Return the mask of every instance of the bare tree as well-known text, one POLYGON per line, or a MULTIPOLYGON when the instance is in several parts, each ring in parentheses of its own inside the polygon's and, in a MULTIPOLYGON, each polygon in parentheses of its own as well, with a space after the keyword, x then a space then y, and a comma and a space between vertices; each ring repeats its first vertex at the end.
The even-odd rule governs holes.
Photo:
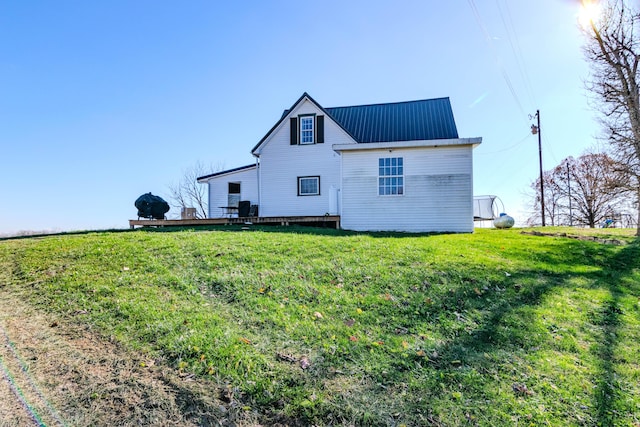
MULTIPOLYGON (((552 171, 543 171, 544 194, 545 218, 549 220, 551 226, 560 225, 559 221, 560 217, 560 205, 563 195, 556 182, 556 178, 552 171)), ((540 207, 541 203, 540 178, 537 179, 529 185, 534 190, 532 207, 533 211, 532 215, 528 218, 527 223, 531 225, 541 224, 542 220, 540 207)))
MULTIPOLYGON (((587 87, 595 96, 598 101, 604 135, 610 146, 612 156, 618 161, 627 177, 625 186, 636 194, 636 207, 640 201, 640 72, 638 67, 640 63, 640 13, 637 6, 631 7, 629 0, 602 0, 601 5, 601 12, 599 17, 591 19, 585 31, 587 39, 584 49, 585 56, 591 66, 591 75, 587 87)), ((640 207, 637 225, 636 235, 640 236, 640 207)))
POLYGON ((223 163, 216 166, 206 166, 199 161, 188 169, 184 170, 180 181, 168 186, 172 206, 181 210, 184 208, 196 208, 196 218, 203 219, 207 217, 208 207, 208 203, 207 186, 197 182, 197 178, 212 173, 223 170, 223 163))
POLYGON ((624 200, 625 189, 620 186, 619 168, 614 160, 606 154, 589 152, 575 159, 571 158, 565 159, 556 169, 558 183, 564 194, 564 201, 562 209, 566 214, 570 205, 572 209, 570 221, 575 223, 593 228, 619 213, 624 200))
MULTIPOLYGON (((545 191, 545 209, 547 217, 551 219, 551 225, 581 225, 593 228, 601 224, 619 214, 626 201, 625 195, 629 192, 621 183, 625 177, 620 172, 620 167, 611 157, 603 153, 587 152, 576 159, 572 157, 565 158, 556 168, 543 172, 545 191)), ((540 200, 539 178, 530 185, 535 191, 534 207, 538 209, 540 200)))

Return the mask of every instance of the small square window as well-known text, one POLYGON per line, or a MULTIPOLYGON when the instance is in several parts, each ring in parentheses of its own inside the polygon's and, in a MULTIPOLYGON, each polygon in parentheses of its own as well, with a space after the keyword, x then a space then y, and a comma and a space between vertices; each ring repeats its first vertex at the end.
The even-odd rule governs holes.
POLYGON ((298 177, 298 196, 307 196, 320 195, 320 176, 313 176, 311 177, 298 177))

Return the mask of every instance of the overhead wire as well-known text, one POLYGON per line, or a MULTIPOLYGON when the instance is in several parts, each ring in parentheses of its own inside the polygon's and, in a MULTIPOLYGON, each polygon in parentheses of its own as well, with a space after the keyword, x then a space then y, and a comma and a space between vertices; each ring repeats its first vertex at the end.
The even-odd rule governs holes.
POLYGON ((528 133, 527 135, 517 142, 505 148, 487 153, 483 153, 477 152, 473 154, 475 155, 491 155, 500 153, 512 150, 523 144, 526 140, 530 138, 531 135, 528 133))
MULTIPOLYGON (((501 172, 500 177, 509 176, 513 176, 524 169, 531 164, 530 157, 523 153, 522 152, 526 142, 531 141, 532 136, 529 132, 524 137, 515 143, 503 149, 494 151, 488 153, 474 152, 474 156, 491 155, 508 151, 518 150, 519 148, 520 151, 509 155, 510 161, 503 164, 500 168, 501 172)), ((491 187, 493 192, 499 192, 507 186, 512 184, 510 180, 506 179, 496 179, 492 181, 491 187)))
MULTIPOLYGON (((533 105, 538 105, 532 86, 522 49, 519 42, 518 33, 513 22, 513 17, 507 0, 504 0, 504 5, 507 13, 508 25, 504 18, 502 9, 500 6, 500 0, 496 0, 503 22, 507 31, 507 36, 511 45, 517 63, 520 70, 524 85, 531 100, 533 105), (511 34, 513 34, 514 44, 511 39, 511 34), (511 31, 508 30, 510 25, 511 31)), ((550 155, 555 164, 559 163, 553 150, 553 146, 551 142, 554 138, 550 138, 547 129, 545 128, 545 135, 542 139, 542 146, 543 144, 545 154, 550 155)), ((544 162, 544 156, 543 157, 543 164, 544 162)))
MULTIPOLYGON (((508 1, 504 0, 504 8, 499 0, 495 1, 506 33, 506 37, 508 41, 515 59, 519 74, 524 86, 528 105, 536 106, 538 105, 531 82, 522 50, 508 1)), ((474 0, 468 0, 469 5, 500 70, 503 78, 527 126, 530 125, 531 116, 524 111, 522 99, 515 89, 513 82, 502 61, 497 49, 474 0)), ((541 141, 545 154, 541 160, 544 168, 544 158, 551 158, 555 165, 559 163, 552 147, 553 136, 548 133, 545 128, 545 134, 541 141)), ((528 140, 531 135, 528 135, 517 142, 505 148, 488 153, 476 153, 476 155, 492 155, 517 149, 528 140)), ((526 156, 516 156, 509 169, 519 170, 524 164, 529 162, 526 156)), ((504 185, 505 181, 499 181, 493 191, 504 185)))
MULTIPOLYGON (((506 36, 514 56, 520 77, 523 81, 527 96, 530 105, 538 105, 536 100, 520 43, 508 1, 504 0, 504 7, 501 6, 500 0, 496 0, 496 4, 499 12, 502 23, 506 32, 506 36)), ((531 120, 531 116, 524 111, 522 99, 516 91, 512 81, 500 57, 485 23, 474 0, 468 0, 469 5, 491 51, 499 67, 506 84, 527 126, 531 124, 527 119, 531 120)), ((545 134, 544 142, 542 141, 546 153, 557 163, 556 157, 550 144, 548 134, 545 134)), ((476 153, 480 155, 494 154, 511 150, 519 146, 527 140, 528 136, 506 148, 489 153, 476 153)))
POLYGON ((520 45, 517 31, 516 31, 508 1, 504 2, 508 18, 508 23, 510 24, 511 30, 509 30, 509 26, 505 20, 500 5, 499 0, 496 0, 501 17, 507 33, 507 37, 514 53, 519 70, 529 96, 534 105, 537 105, 537 103, 531 83, 520 45))
MULTIPOLYGON (((500 5, 500 0, 495 0, 500 14, 500 16, 506 31, 508 40, 512 50, 522 79, 527 93, 533 105, 538 105, 527 70, 522 50, 519 42, 518 33, 515 28, 508 1, 504 0, 504 4, 507 13, 508 21, 505 19, 502 7, 500 5)), ((550 154, 555 163, 558 163, 550 143, 549 142, 548 134, 545 131, 545 137, 541 144, 545 147, 545 152, 550 154)))
MULTIPOLYGON (((542 138, 542 143, 545 154, 549 154, 553 161, 556 165, 560 163, 557 159, 553 150, 552 145, 550 142, 551 138, 548 137, 548 133, 547 135, 546 133, 544 138, 542 138)), ((544 163, 544 159, 543 157, 543 161, 544 163)))
POLYGON ((471 8, 475 18, 485 38, 485 40, 494 56, 503 78, 518 108, 522 114, 523 120, 526 122, 527 113, 525 111, 515 90, 510 77, 502 62, 492 41, 492 39, 484 23, 474 0, 467 0, 471 8))

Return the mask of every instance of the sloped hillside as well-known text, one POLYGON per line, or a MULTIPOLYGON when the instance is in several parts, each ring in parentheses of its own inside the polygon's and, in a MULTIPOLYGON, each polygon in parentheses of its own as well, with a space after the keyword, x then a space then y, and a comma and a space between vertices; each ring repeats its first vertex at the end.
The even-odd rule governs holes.
POLYGON ((637 425, 640 421, 640 249, 628 230, 610 230, 595 241, 570 238, 577 230, 545 230, 545 234, 524 234, 519 230, 480 230, 470 235, 412 235, 360 234, 309 228, 271 228, 248 230, 226 228, 205 230, 102 232, 0 240, 0 324, 3 340, 0 415, 19 422, 40 417, 48 425, 408 425, 637 425))

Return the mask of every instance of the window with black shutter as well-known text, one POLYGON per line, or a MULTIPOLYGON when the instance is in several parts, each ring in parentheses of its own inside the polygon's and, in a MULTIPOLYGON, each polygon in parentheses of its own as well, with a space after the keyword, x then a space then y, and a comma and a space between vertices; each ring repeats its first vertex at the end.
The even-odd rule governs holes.
POLYGON ((317 116, 316 119, 316 143, 324 143, 324 116, 317 116))
POLYGON ((313 144, 324 143, 324 116, 306 115, 300 115, 300 116, 290 118, 290 145, 309 145, 313 144))
POLYGON ((297 145, 298 143, 298 137, 297 118, 293 117, 291 118, 290 119, 290 145, 297 145))

